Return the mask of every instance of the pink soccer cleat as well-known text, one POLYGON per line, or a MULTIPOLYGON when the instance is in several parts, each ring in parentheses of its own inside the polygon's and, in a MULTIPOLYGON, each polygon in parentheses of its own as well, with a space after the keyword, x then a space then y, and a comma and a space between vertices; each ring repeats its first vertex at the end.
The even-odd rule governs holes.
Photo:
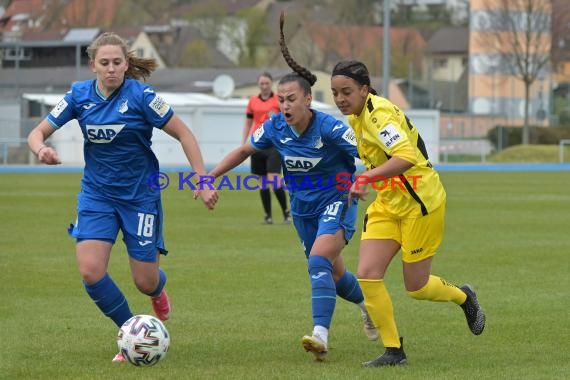
POLYGON ((163 289, 159 296, 151 298, 152 304, 155 314, 160 321, 165 321, 169 319, 171 308, 168 295, 163 289))
POLYGON ((118 352, 112 360, 113 363, 121 363, 126 361, 126 360, 123 355, 122 352, 118 352))

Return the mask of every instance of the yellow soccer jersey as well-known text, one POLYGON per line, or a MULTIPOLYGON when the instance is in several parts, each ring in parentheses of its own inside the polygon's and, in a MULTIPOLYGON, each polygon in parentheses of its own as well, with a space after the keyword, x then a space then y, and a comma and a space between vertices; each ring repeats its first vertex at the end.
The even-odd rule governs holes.
POLYGON ((438 174, 433 168, 429 161, 425 145, 416 128, 400 109, 388 100, 375 95, 369 94, 361 115, 350 115, 347 120, 354 130, 356 135, 358 152, 360 157, 367 168, 371 169, 380 166, 393 156, 406 160, 414 165, 399 177, 383 178, 371 185, 377 192, 376 200, 385 212, 401 218, 422 216, 438 208, 445 200, 446 194, 438 174))

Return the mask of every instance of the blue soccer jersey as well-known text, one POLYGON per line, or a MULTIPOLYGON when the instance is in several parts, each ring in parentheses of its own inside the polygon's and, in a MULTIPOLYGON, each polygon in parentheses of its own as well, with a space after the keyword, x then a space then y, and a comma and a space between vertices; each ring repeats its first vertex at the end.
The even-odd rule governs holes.
POLYGON ((351 184, 354 180, 356 149, 356 140, 353 130, 343 122, 323 112, 312 110, 313 116, 307 129, 300 135, 290 126, 286 122, 281 113, 274 115, 255 131, 250 138, 251 145, 257 150, 261 150, 274 146, 280 154, 284 174, 285 186, 289 191, 291 202, 291 211, 294 216, 314 216, 322 213, 325 207, 333 202, 345 199, 351 184))
POLYGON ((82 183, 82 192, 118 200, 133 201, 151 200, 160 198, 160 193, 148 187, 148 177, 159 170, 158 160, 151 149, 151 139, 153 127, 162 128, 174 114, 171 107, 149 86, 136 80, 127 78, 122 85, 109 98, 104 98, 96 88, 96 80, 89 80, 75 83, 64 97, 53 109, 47 117, 48 122, 56 129, 61 127, 72 119, 77 119, 83 134, 85 167, 82 183))

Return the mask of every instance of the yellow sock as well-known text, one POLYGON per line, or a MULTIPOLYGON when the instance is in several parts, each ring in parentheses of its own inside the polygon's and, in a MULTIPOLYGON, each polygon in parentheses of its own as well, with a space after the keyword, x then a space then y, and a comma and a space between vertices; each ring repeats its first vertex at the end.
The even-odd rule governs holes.
POLYGON ((450 301, 459 305, 464 303, 466 299, 466 294, 456 286, 439 277, 430 274, 428 281, 424 287, 416 291, 408 292, 408 295, 413 298, 419 300, 425 300, 441 302, 446 302, 450 301))
POLYGON ((391 299, 383 280, 358 279, 361 288, 363 293, 367 310, 372 320, 379 331, 383 343, 385 347, 391 347, 400 348, 400 343, 399 334, 397 329, 393 311, 393 307, 391 299))

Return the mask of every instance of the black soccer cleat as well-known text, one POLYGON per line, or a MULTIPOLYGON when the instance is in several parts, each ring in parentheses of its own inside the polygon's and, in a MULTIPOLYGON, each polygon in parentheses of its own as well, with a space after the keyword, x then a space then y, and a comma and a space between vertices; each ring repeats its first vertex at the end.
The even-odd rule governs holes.
POLYGON ((367 368, 372 367, 393 366, 407 364, 407 359, 406 355, 404 351, 403 343, 403 339, 401 336, 400 340, 401 346, 398 348, 391 347, 387 347, 385 353, 375 359, 362 363, 362 366, 367 368))
POLYGON ((485 326, 486 318, 484 310, 480 306, 477 299, 476 294, 472 286, 468 284, 463 285, 459 288, 467 295, 466 301, 460 305, 464 312, 469 328, 474 335, 480 335, 483 331, 485 326))

